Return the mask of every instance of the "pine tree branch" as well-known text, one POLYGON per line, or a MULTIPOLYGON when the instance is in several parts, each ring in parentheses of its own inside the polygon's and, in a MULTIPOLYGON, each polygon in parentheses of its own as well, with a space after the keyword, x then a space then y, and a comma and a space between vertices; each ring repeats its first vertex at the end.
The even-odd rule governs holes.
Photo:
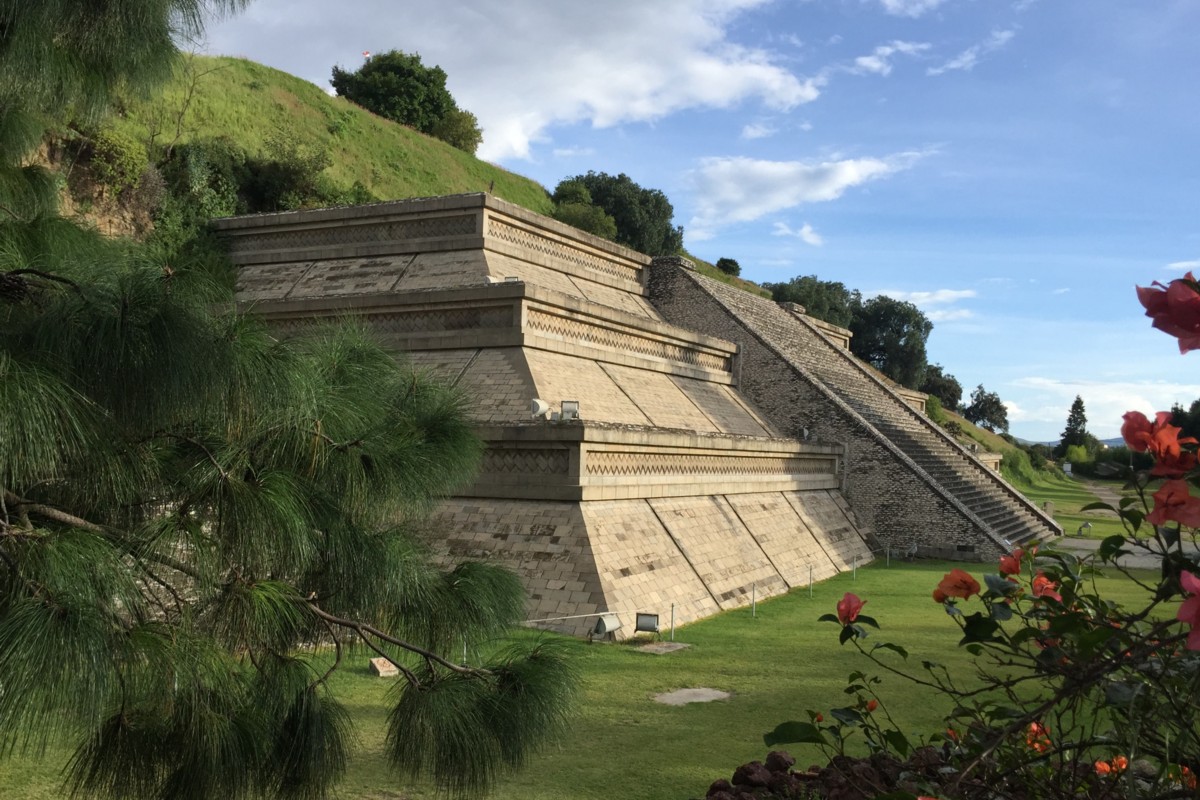
MULTIPOLYGON (((467 667, 456 664, 428 650, 390 635, 364 622, 338 617, 319 608, 314 598, 310 598, 307 602, 313 613, 332 624, 354 630, 370 646, 394 664, 393 660, 373 646, 368 637, 372 636, 420 656, 427 661, 459 674, 480 677, 485 677, 493 675, 489 670, 467 667)), ((400 670, 404 669, 401 665, 395 664, 400 670)))
POLYGON ((23 515, 31 514, 70 526, 96 533, 104 533, 104 529, 96 524, 56 508, 24 499, 7 490, 4 490, 5 505, 19 509, 23 515))

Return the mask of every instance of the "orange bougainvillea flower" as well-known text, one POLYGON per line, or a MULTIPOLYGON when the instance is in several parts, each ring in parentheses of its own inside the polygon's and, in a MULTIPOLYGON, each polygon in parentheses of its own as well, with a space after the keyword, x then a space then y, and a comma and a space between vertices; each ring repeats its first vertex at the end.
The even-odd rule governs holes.
POLYGON ((839 622, 844 625, 848 625, 854 622, 858 617, 866 601, 861 600, 858 596, 852 593, 846 593, 836 606, 837 615, 839 622))
POLYGON ((1000 574, 1005 576, 1019 574, 1021 570, 1021 563, 1024 553, 1021 549, 1017 549, 1010 554, 1001 557, 999 564, 999 568, 1000 574))
POLYGON ((1112 759, 1111 764, 1115 772, 1122 772, 1128 768, 1128 760, 1126 756, 1122 755, 1118 755, 1112 759))
POLYGON ((1152 318, 1154 327, 1177 338, 1181 354, 1200 347, 1200 295, 1197 291, 1197 285, 1192 273, 1188 272, 1182 279, 1173 280, 1166 286, 1156 281, 1149 287, 1137 287, 1137 297, 1146 310, 1146 315, 1152 318))
POLYGON ((1191 650, 1200 650, 1200 578, 1187 570, 1180 573, 1180 582, 1184 591, 1190 595, 1183 602, 1177 612, 1177 619, 1191 626, 1191 630, 1187 640, 1186 647, 1191 650))
POLYGON ((1150 473, 1156 476, 1174 478, 1181 477, 1197 465, 1197 454, 1191 450, 1184 450, 1182 446, 1198 444, 1194 437, 1179 437, 1182 429, 1169 423, 1173 415, 1169 412, 1158 412, 1153 423, 1142 412, 1130 411, 1123 416, 1124 422, 1121 429, 1122 436, 1128 447, 1139 452, 1151 452, 1156 462, 1150 473))
POLYGON ((1039 722, 1031 722, 1028 728, 1026 736, 1026 745, 1036 752, 1043 753, 1050 749, 1051 744, 1048 729, 1039 722))
POLYGON ((1189 527, 1200 527, 1200 498, 1191 497, 1187 481, 1177 479, 1165 481, 1160 489, 1153 494, 1154 508, 1145 518, 1148 523, 1155 525, 1162 525, 1169 521, 1175 521, 1189 527))
POLYGON ((939 583, 933 594, 935 601, 942 602, 949 598, 955 598, 968 599, 972 596, 980 593, 980 584, 969 574, 957 567, 948 572, 939 583))
POLYGON ((1058 584, 1052 581, 1048 578, 1042 572, 1038 572, 1034 578, 1032 584, 1032 593, 1035 598, 1049 598, 1061 603, 1062 599, 1061 594, 1057 593, 1058 584))
POLYGON ((1097 760, 1094 764, 1094 768, 1097 775, 1106 776, 1110 774, 1112 770, 1111 766, 1107 761, 1101 760, 1097 760))
POLYGON ((877 709, 879 704, 876 699, 872 699, 867 702, 866 707, 866 712, 870 713, 877 709))

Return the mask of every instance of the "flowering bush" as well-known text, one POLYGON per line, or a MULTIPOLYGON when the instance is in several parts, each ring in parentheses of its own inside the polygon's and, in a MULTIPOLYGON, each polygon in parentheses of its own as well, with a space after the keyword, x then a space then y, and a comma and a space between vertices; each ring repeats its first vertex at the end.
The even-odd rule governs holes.
MULTIPOLYGON (((1129 449, 1153 456, 1153 468, 1133 474, 1125 498, 1115 507, 1099 502, 1083 509, 1108 509, 1121 519, 1126 533, 1103 540, 1094 559, 1033 547, 1003 555, 994 574, 984 574, 982 583, 962 568, 951 569, 931 592, 962 636, 958 643, 975 656, 976 675, 965 678, 927 660, 918 670, 908 666, 905 648, 887 641, 866 645, 863 624, 879 626, 860 612, 867 601, 848 593, 824 619, 839 624, 841 643, 850 643, 877 668, 933 690, 947 700, 946 730, 914 740, 894 722, 877 690, 881 679, 860 669, 849 675, 850 705, 781 724, 764 737, 769 746, 794 742, 817 744, 827 752, 832 769, 847 758, 846 743, 860 735, 870 753, 869 768, 842 770, 853 791, 842 797, 1041 798, 1146 799, 1199 797, 1196 777, 1200 770, 1200 561, 1196 547, 1200 500, 1191 491, 1200 485, 1196 439, 1181 436, 1165 411, 1151 418, 1135 410, 1125 414, 1121 433, 1129 449), (1102 568, 1120 571, 1144 591, 1145 601, 1127 609, 1098 594, 1092 579, 1102 568), (1153 555, 1162 568, 1153 580, 1123 568, 1121 558, 1135 552, 1153 555)), ((1182 279, 1137 290, 1154 326, 1178 338, 1181 352, 1200 348, 1200 286, 1190 273, 1182 279)))

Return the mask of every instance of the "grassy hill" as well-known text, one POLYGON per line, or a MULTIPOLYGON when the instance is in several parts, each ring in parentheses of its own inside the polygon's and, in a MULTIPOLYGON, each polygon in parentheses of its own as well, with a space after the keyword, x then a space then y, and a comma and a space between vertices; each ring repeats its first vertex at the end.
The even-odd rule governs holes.
POLYGON ((310 150, 326 149, 331 162, 325 173, 334 183, 347 187, 358 181, 377 198, 385 200, 490 190, 497 196, 543 214, 552 210, 549 195, 539 183, 481 160, 412 129, 381 118, 344 99, 330 96, 318 87, 286 73, 244 59, 190 56, 170 84, 154 98, 128 100, 111 126, 142 142, 163 146, 199 139, 229 137, 251 155, 266 156, 270 140, 285 137, 310 150))
MULTIPOLYGON (((325 151, 331 161, 323 174, 343 189, 359 183, 373 196, 385 200, 485 191, 538 213, 551 214, 552 204, 547 190, 537 182, 462 152, 439 140, 377 116, 344 99, 330 96, 313 84, 261 64, 238 58, 189 56, 165 89, 152 98, 127 100, 108 126, 147 146, 151 150, 203 139, 228 138, 252 156, 269 157, 272 141, 284 140, 310 153, 325 151)), ((724 274, 713 265, 689 255, 702 273, 757 294, 770 296, 757 284, 724 274)))

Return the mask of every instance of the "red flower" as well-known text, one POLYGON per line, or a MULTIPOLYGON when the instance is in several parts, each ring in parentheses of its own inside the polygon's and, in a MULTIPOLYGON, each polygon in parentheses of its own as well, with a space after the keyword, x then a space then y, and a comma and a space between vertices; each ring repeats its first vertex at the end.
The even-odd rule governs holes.
POLYGON ((1118 755, 1112 759, 1111 764, 1114 771, 1121 772, 1128 768, 1128 760, 1126 756, 1122 755, 1118 755))
POLYGON ((1051 746, 1048 729, 1038 722, 1031 722, 1028 728, 1026 736, 1026 745, 1038 753, 1046 752, 1051 746))
POLYGON ((1200 347, 1200 295, 1197 291, 1197 285, 1192 273, 1188 272, 1182 279, 1173 280, 1166 286, 1156 281, 1149 287, 1137 287, 1138 298, 1146 310, 1146 315, 1154 319, 1153 326, 1178 339, 1181 354, 1200 347))
POLYGON ((870 713, 877 709, 879 705, 877 699, 872 699, 867 702, 866 707, 866 712, 870 713))
POLYGON ((1189 527, 1200 527, 1200 498, 1191 497, 1187 482, 1179 479, 1165 481, 1162 486, 1153 496, 1155 502, 1153 510, 1145 517, 1146 521, 1155 525, 1161 525, 1172 520, 1189 527))
POLYGON ((980 584, 969 574, 957 567, 948 572, 939 583, 933 594, 935 601, 942 602, 949 598, 954 597, 968 599, 972 596, 980 593, 980 584))
POLYGON ((1184 622, 1192 627, 1186 643, 1187 648, 1193 650, 1200 650, 1200 578, 1188 571, 1182 571, 1180 577, 1180 581, 1183 588, 1190 596, 1183 601, 1177 613, 1177 620, 1184 622))
MULTIPOLYGON (((1143 452, 1147 450, 1153 427, 1148 418, 1141 411, 1128 411, 1123 416, 1123 423, 1121 429, 1121 434, 1127 446, 1137 452, 1143 452)), ((1160 412, 1162 414, 1167 413, 1169 418, 1169 412, 1160 412)))
POLYGON ((848 625, 854 622, 857 618, 863 607, 866 603, 853 593, 846 593, 836 606, 838 620, 844 625, 848 625))
POLYGON ((1049 598, 1062 603, 1062 596, 1057 592, 1058 584, 1052 581, 1048 578, 1042 572, 1038 572, 1032 583, 1032 592, 1035 598, 1049 598))
POLYGON ((1019 574, 1021 570, 1021 561, 1024 554, 1021 549, 1017 549, 1012 554, 1001 557, 999 567, 1000 574, 1005 576, 1019 574))
POLYGON ((1097 760, 1094 764, 1094 768, 1097 775, 1106 776, 1110 774, 1112 770, 1111 766, 1108 762, 1101 760, 1097 760))
POLYGON ((815 716, 814 719, 815 722, 820 723, 824 721, 824 719, 823 714, 818 712, 815 716))
POLYGON ((1171 412, 1158 412, 1153 423, 1141 412, 1131 411, 1123 416, 1124 422, 1121 429, 1123 439, 1130 448, 1139 452, 1149 452, 1157 459, 1151 474, 1166 477, 1180 477, 1197 465, 1196 452, 1183 450, 1182 445, 1196 444, 1197 440, 1192 437, 1179 438, 1180 428, 1170 424, 1171 412))

